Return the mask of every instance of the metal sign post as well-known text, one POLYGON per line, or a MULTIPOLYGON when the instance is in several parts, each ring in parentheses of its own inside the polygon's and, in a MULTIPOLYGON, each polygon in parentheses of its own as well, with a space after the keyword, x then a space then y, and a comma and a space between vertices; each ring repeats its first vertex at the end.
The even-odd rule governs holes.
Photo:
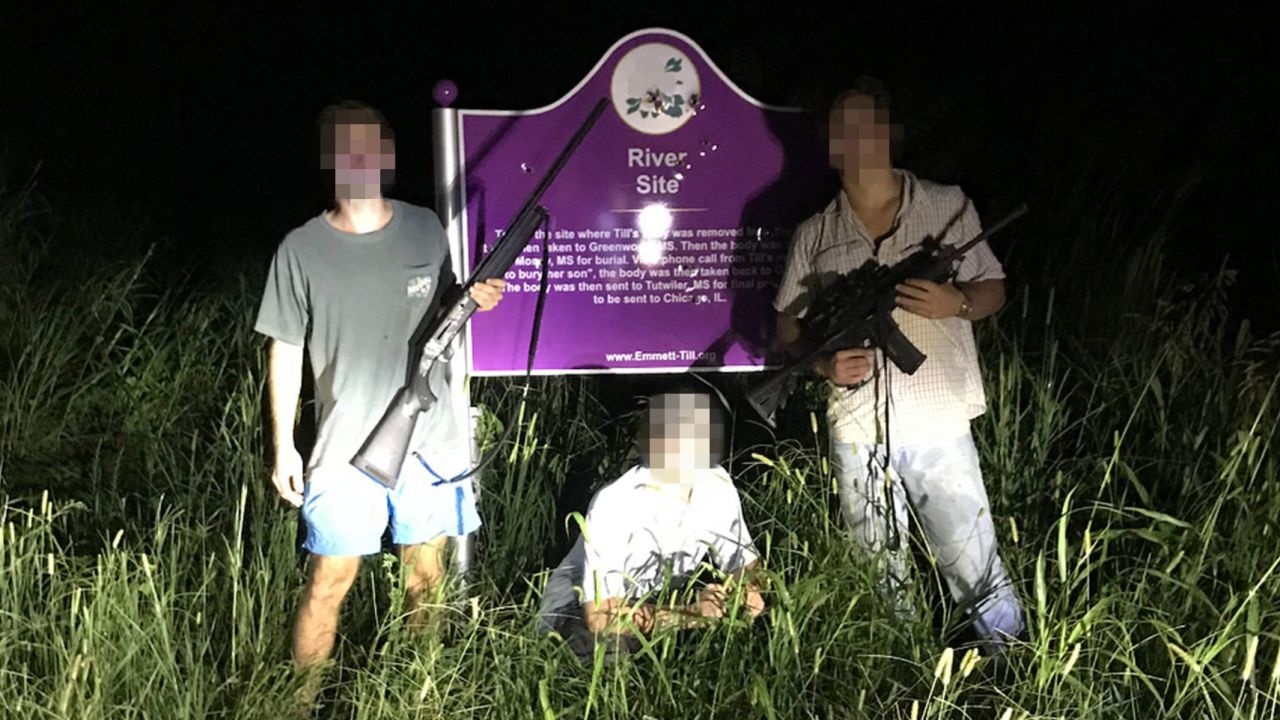
MULTIPOLYGON (((462 220, 462 178, 460 158, 458 111, 450 106, 457 96, 456 84, 442 79, 433 90, 433 97, 440 106, 433 111, 434 174, 436 191, 436 209, 443 225, 455 277, 467 278, 465 264, 465 238, 462 220)), ((465 346, 468 330, 464 329, 456 338, 450 363, 450 404, 458 427, 463 428, 470 440, 470 467, 478 461, 476 430, 477 410, 471 406, 468 369, 466 359, 465 346)), ((474 552, 473 537, 469 534, 454 539, 453 563, 456 574, 465 580, 470 573, 474 552)), ((475 481, 479 493, 478 476, 475 481)))

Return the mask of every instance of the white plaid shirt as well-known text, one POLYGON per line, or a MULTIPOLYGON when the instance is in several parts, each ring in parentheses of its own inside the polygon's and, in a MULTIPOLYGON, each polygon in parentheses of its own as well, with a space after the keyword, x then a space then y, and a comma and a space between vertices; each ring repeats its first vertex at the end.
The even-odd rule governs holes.
MULTIPOLYGON (((827 416, 834 441, 848 443, 885 443, 887 399, 891 435, 887 438, 895 444, 927 444, 930 439, 966 430, 970 419, 984 413, 986 405, 971 322, 960 318, 927 319, 897 308, 891 314, 907 338, 928 357, 914 375, 906 375, 890 363, 887 375, 883 370, 883 355, 877 351, 876 367, 869 382, 854 390, 832 386, 827 416)), ((898 229, 882 241, 878 253, 862 222, 851 209, 843 190, 823 211, 806 220, 795 230, 774 308, 803 319, 813 292, 870 260, 890 266, 919 249, 926 236, 938 237, 954 218, 954 222, 941 238, 944 245, 959 245, 981 232, 978 216, 959 187, 941 185, 917 178, 908 171, 894 170, 903 180, 903 199, 894 223, 898 229)), ((970 250, 959 265, 956 281, 963 282, 1005 278, 1002 267, 985 241, 970 250)))

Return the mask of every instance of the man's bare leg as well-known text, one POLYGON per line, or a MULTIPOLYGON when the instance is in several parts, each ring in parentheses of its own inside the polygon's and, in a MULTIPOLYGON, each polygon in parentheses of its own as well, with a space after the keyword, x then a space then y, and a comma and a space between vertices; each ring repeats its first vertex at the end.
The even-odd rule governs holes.
POLYGON ((300 712, 308 712, 320 687, 321 669, 332 653, 342 603, 354 582, 360 566, 361 556, 346 557, 310 555, 308 583, 299 606, 293 637, 293 654, 295 666, 307 676, 297 698, 300 712))
POLYGON ((409 615, 408 625, 416 631, 431 631, 438 625, 438 613, 432 613, 425 606, 435 601, 444 577, 447 536, 441 535, 425 543, 400 546, 400 557, 404 567, 406 595, 405 610, 409 615))
POLYGON ((293 639, 293 651, 295 663, 300 667, 306 667, 328 659, 334 645, 341 606, 357 575, 361 560, 359 556, 341 557, 312 555, 309 562, 310 568, 308 583, 299 608, 293 639))

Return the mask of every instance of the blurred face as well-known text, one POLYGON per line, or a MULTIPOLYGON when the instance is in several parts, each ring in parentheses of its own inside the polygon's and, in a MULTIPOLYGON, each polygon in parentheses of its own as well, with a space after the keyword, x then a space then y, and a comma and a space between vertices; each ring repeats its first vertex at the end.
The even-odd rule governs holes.
POLYGON ((644 440, 648 449, 648 465, 653 470, 690 470, 711 468, 713 464, 713 451, 721 446, 724 431, 720 422, 713 418, 710 397, 694 393, 673 393, 655 396, 651 400, 644 440))
POLYGON ((331 143, 326 145, 321 163, 322 168, 334 170, 335 195, 339 199, 370 199, 382 197, 382 185, 390 185, 393 179, 395 166, 394 143, 390 138, 382 136, 381 126, 377 124, 343 123, 339 113, 339 121, 334 127, 331 143))
POLYGON ((828 120, 828 152, 831 166, 844 174, 855 173, 861 170, 886 170, 891 168, 890 152, 891 140, 897 129, 890 124, 887 113, 876 108, 873 98, 867 95, 853 95, 831 110, 828 120))

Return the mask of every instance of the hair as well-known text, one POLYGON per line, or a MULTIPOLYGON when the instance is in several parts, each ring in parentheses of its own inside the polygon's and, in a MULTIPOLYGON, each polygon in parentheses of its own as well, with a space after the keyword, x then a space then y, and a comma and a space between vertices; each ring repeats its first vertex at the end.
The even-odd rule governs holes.
POLYGON ((320 113, 317 119, 317 129, 322 150, 331 152, 335 128, 340 125, 362 124, 380 126, 380 134, 383 138, 394 141, 394 131, 384 115, 377 109, 361 101, 347 99, 327 106, 320 113))
POLYGON ((872 99, 877 110, 889 115, 892 108, 892 98, 884 83, 878 79, 867 75, 862 75, 855 79, 852 84, 835 94, 825 106, 828 113, 838 107, 851 97, 860 96, 868 96, 872 99))
POLYGON ((710 398, 711 408, 717 419, 727 420, 731 414, 721 391, 707 380, 691 372, 668 375, 657 375, 640 381, 636 387, 635 406, 642 414, 647 413, 649 405, 653 399, 661 395, 680 394, 706 395, 710 398))
POLYGON ((843 89, 828 95, 828 100, 815 115, 822 133, 826 134, 831 112, 853 97, 864 96, 871 98, 878 115, 891 126, 890 159, 895 166, 903 157, 903 128, 902 123, 894 121, 895 114, 893 100, 885 84, 877 78, 867 75, 860 75, 852 83, 843 89))
MULTIPOLYGON (((336 152, 336 128, 342 125, 376 125, 380 127, 379 134, 381 138, 394 144, 394 131, 384 115, 378 109, 358 100, 346 99, 330 105, 321 110, 316 121, 316 136, 315 140, 320 152, 319 168, 322 172, 316 177, 323 180, 318 187, 322 187, 325 200, 330 209, 336 209, 338 200, 334 197, 333 182, 333 163, 336 152)), ((383 171, 382 176, 383 193, 394 185, 394 174, 383 171)))

